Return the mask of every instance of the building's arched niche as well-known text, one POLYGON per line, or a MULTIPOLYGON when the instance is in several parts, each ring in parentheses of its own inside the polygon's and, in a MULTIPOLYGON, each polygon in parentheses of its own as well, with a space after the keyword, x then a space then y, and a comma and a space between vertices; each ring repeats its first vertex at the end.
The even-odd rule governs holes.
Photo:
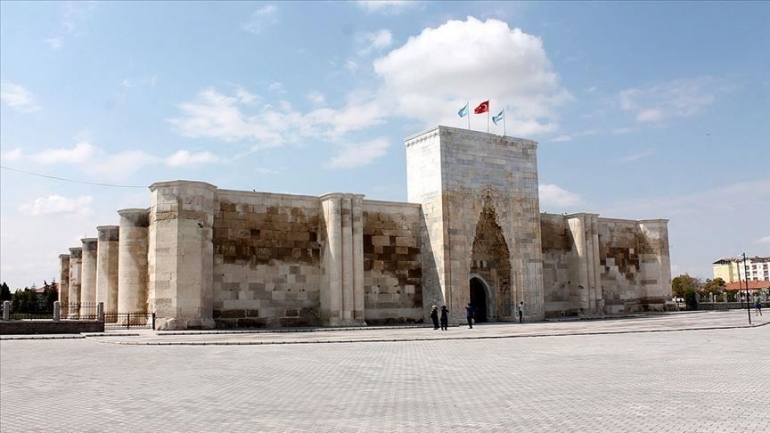
POLYGON ((469 283, 469 296, 470 302, 474 309, 474 317, 476 322, 487 322, 489 319, 489 297, 490 299, 488 285, 478 275, 471 275, 469 283))
MULTIPOLYGON (((483 309, 487 320, 510 320, 512 315, 511 272, 510 256, 509 249, 497 220, 495 208, 491 197, 488 193, 484 198, 483 207, 479 217, 473 242, 472 248, 470 273, 479 277, 485 282, 488 290, 483 309)), ((471 300, 474 295, 474 283, 472 278, 470 282, 471 300)), ((474 305, 478 313, 480 306, 474 305)))

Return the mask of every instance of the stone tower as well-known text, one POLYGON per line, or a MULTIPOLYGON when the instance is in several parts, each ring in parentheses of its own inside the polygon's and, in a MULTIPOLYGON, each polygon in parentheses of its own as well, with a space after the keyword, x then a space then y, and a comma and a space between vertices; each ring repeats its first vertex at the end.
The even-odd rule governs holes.
POLYGON ((525 317, 530 320, 542 320, 544 315, 541 239, 536 151, 538 145, 534 141, 442 126, 406 138, 408 201, 422 204, 423 220, 423 275, 424 305, 443 304, 448 306, 454 318, 463 317, 465 304, 473 303, 478 321, 509 321, 515 318, 515 306, 524 301, 525 317))

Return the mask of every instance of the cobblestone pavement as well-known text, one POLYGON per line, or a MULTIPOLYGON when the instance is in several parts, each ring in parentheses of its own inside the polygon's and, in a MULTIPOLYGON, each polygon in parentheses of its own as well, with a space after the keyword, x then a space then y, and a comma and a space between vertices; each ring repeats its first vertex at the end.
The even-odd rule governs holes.
POLYGON ((668 315, 637 319, 477 326, 472 330, 457 326, 444 333, 427 328, 276 333, 142 335, 50 340, 15 340, 4 338, 0 342, 0 432, 34 431, 209 432, 255 431, 386 432, 465 432, 469 431, 570 432, 770 432, 770 326, 745 327, 746 313, 727 312, 668 315), (335 335, 347 344, 259 344, 267 339, 273 343, 308 343, 335 335), (159 342, 175 343, 230 343, 252 345, 139 345, 159 342), (122 340, 133 344, 109 344, 122 340), (664 332, 682 328, 694 330, 664 332))

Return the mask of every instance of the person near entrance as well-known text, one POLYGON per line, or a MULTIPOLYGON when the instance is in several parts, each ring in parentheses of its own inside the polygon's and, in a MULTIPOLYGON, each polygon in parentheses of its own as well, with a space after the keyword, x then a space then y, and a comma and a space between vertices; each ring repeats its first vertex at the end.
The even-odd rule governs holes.
POLYGON ((519 322, 523 324, 524 301, 520 301, 520 303, 518 307, 518 310, 519 322))
POLYGON ((441 329, 445 332, 448 328, 448 310, 446 306, 442 306, 441 309, 441 314, 440 319, 441 329))
POLYGON ((468 303, 466 307, 466 314, 467 322, 469 326, 469 329, 472 329, 474 312, 474 308, 471 303, 468 303))
POLYGON ((439 324, 438 309, 436 305, 433 305, 432 308, 430 315, 431 318, 434 326, 434 330, 438 330, 439 328, 439 324))

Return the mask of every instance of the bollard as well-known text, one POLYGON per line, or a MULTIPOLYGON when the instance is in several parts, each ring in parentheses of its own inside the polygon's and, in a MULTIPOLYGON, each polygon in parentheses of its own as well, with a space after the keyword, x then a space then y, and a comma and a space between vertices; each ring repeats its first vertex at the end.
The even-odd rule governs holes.
POLYGON ((104 312, 104 304, 103 302, 99 302, 97 306, 97 321, 102 322, 104 322, 105 317, 104 312))
POLYGON ((53 305, 53 321, 55 322, 59 322, 60 320, 60 303, 59 301, 55 301, 53 305))
POLYGON ((6 300, 3 303, 2 321, 9 321, 10 319, 10 310, 11 302, 6 300))

